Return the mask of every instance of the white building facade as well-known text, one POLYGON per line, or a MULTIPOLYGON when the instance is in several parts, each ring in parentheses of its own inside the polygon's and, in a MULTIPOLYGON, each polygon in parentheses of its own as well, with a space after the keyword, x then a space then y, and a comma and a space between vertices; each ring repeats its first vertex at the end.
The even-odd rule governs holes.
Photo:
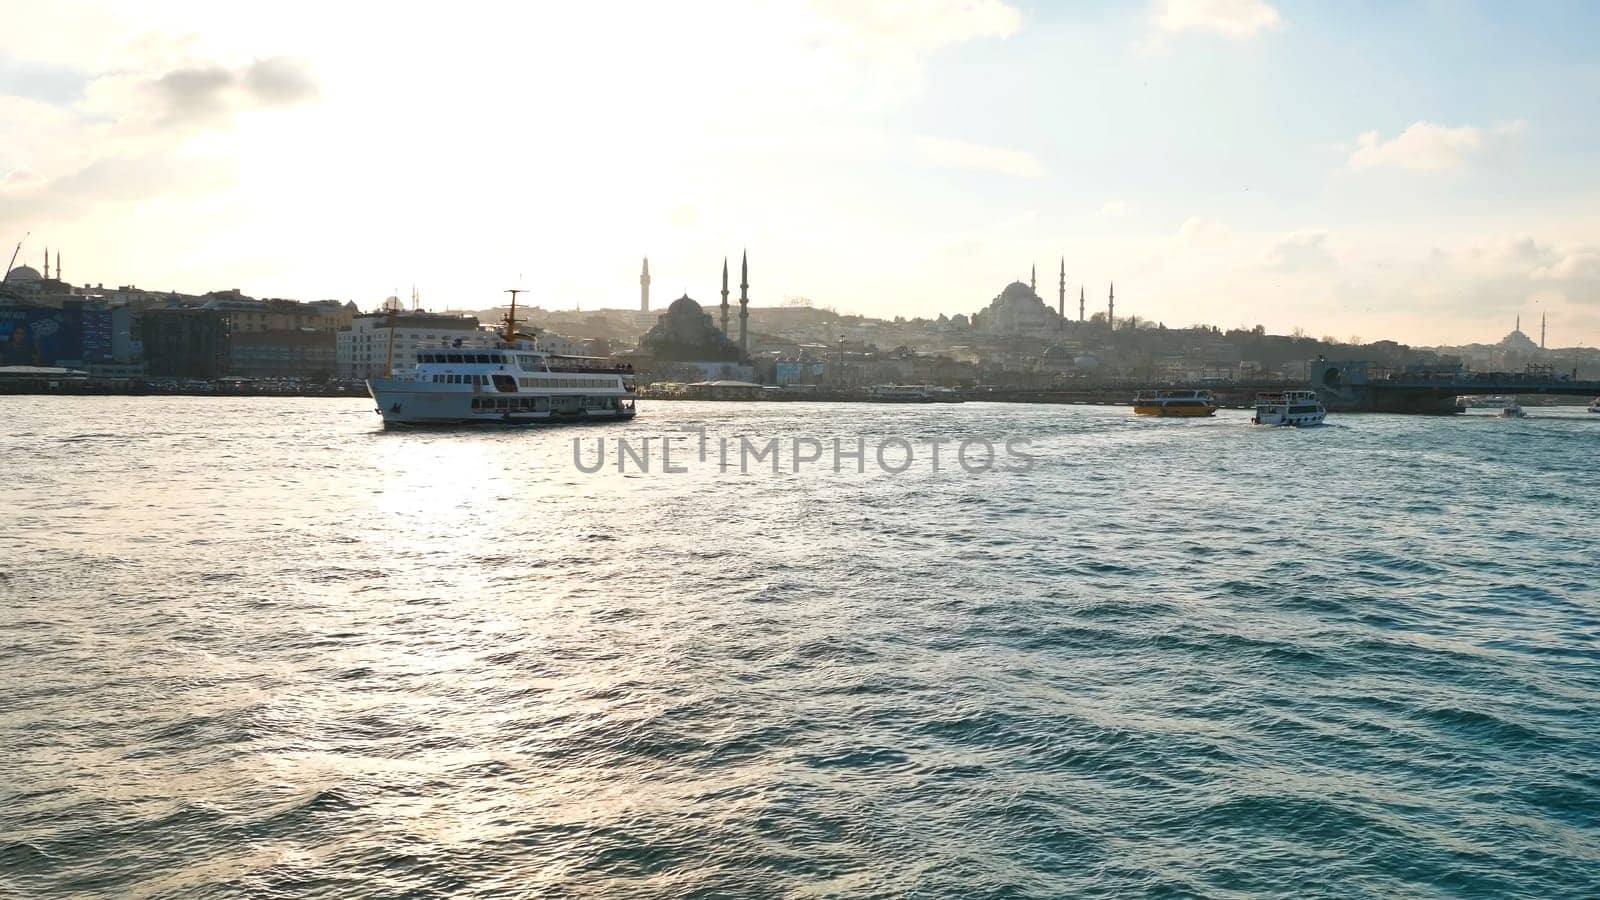
MULTIPOLYGON (((392 365, 394 372, 407 371, 416 364, 416 352, 419 345, 435 347, 460 340, 464 346, 488 346, 494 339, 494 335, 481 329, 477 317, 435 314, 423 312, 400 312, 395 314, 393 326, 394 346, 392 365)), ((350 378, 369 378, 386 376, 390 366, 389 348, 391 329, 389 312, 380 312, 355 316, 350 326, 337 332, 336 363, 340 376, 350 378)))

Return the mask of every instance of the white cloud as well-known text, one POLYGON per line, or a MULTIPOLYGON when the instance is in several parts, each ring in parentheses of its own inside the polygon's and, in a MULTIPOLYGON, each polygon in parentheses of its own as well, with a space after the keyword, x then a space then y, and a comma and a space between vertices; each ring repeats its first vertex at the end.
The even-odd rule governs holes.
POLYGON ((1393 168, 1421 172, 1437 172, 1458 169, 1473 159, 1490 155, 1517 139, 1526 128, 1521 120, 1497 124, 1488 130, 1472 126, 1448 127, 1424 121, 1414 123, 1393 139, 1384 141, 1378 131, 1369 131, 1360 136, 1347 162, 1349 168, 1356 171, 1380 168, 1393 168))
POLYGON ((1188 244, 1210 242, 1225 240, 1231 237, 1232 231, 1224 222, 1197 217, 1189 217, 1179 229, 1178 238, 1180 242, 1188 244))
POLYGON ((1126 218, 1136 213, 1136 207, 1121 200, 1110 200, 1103 204, 1099 211, 1101 216, 1109 218, 1126 218))
POLYGON ((977 170, 1023 178, 1038 178, 1047 173, 1043 164, 1032 155, 1024 151, 932 137, 920 137, 915 140, 916 151, 923 161, 938 167, 977 170))
POLYGON ((1267 267, 1278 272, 1290 272, 1328 269, 1337 263, 1329 245, 1330 235, 1324 231, 1301 231, 1287 235, 1274 244, 1267 254, 1267 267))
POLYGON ((1261 33, 1282 27, 1283 19, 1278 10, 1264 0, 1156 0, 1151 9, 1150 26, 1159 35, 1173 35, 1189 31, 1205 32, 1236 39, 1249 39, 1261 33))
POLYGON ((817 10, 840 24, 860 42, 882 50, 896 47, 925 53, 947 45, 979 38, 1005 38, 1021 28, 1022 17, 1018 10, 1001 0, 815 0, 814 5, 817 10))
POLYGON ((858 103, 891 105, 919 91, 927 58, 939 49, 974 40, 1007 38, 1018 32, 1023 24, 1020 11, 1001 0, 810 0, 805 11, 795 17, 815 51, 806 66, 814 75, 833 73, 844 93, 858 103))

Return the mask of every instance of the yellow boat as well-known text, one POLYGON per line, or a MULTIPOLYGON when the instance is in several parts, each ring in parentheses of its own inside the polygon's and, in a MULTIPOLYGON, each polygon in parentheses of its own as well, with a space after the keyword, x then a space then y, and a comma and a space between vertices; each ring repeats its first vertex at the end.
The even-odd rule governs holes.
POLYGON ((1134 410, 1137 415, 1169 417, 1207 417, 1215 414, 1219 406, 1210 390, 1151 390, 1138 392, 1133 399, 1134 410))

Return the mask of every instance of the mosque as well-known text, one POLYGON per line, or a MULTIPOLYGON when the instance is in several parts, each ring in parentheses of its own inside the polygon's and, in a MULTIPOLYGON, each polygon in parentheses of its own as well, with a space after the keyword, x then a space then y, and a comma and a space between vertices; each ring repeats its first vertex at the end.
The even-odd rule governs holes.
MULTIPOLYGON (((671 303, 641 340, 641 347, 657 361, 667 363, 700 364, 702 368, 715 369, 729 364, 742 365, 748 361, 748 255, 741 262, 738 343, 728 334, 730 309, 727 260, 723 264, 722 276, 721 327, 714 323, 710 314, 686 294, 671 303)), ((642 293, 641 307, 648 310, 648 264, 647 260, 641 278, 642 293)))
POLYGON ((26 264, 16 266, 8 270, 0 282, 0 292, 14 296, 23 296, 34 297, 42 294, 65 293, 67 287, 61 279, 60 251, 56 252, 55 277, 50 278, 50 253, 46 248, 44 273, 26 264))
MULTIPOLYGON (((1061 331, 1069 320, 1066 308, 1066 281, 1065 262, 1063 258, 1061 266, 1057 308, 1052 310, 1037 292, 1035 267, 1028 283, 1013 281, 983 310, 974 314, 971 320, 973 329, 995 336, 1018 335, 1038 336, 1061 331)), ((1081 286, 1078 301, 1078 320, 1081 324, 1085 319, 1085 300, 1081 286)), ((1108 301, 1107 322, 1114 322, 1114 286, 1108 301)))

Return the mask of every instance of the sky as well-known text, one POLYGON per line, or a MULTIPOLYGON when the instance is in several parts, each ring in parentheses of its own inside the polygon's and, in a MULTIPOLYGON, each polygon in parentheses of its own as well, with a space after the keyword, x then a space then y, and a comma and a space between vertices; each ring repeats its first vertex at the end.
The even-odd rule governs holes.
POLYGON ((1429 344, 1499 340, 1519 315, 1528 334, 1548 315, 1551 346, 1600 345, 1600 4, 1587 3, 1172 0, 1055 3, 995 0, 681 0, 671 3, 391 3, 0 0, 0 248, 28 236, 19 261, 38 267, 45 247, 61 252, 65 280, 195 292, 236 287, 253 296, 352 299, 365 308, 415 288, 430 308, 495 306, 515 286, 545 308, 637 307, 640 258, 649 255, 656 308, 683 293, 715 303, 722 260, 749 251, 753 306, 805 297, 818 306, 883 317, 972 313, 1037 265, 1039 293, 1054 304, 1064 259, 1072 308, 1081 285, 1096 312, 1115 282, 1118 313, 1178 326, 1200 323, 1429 344))

